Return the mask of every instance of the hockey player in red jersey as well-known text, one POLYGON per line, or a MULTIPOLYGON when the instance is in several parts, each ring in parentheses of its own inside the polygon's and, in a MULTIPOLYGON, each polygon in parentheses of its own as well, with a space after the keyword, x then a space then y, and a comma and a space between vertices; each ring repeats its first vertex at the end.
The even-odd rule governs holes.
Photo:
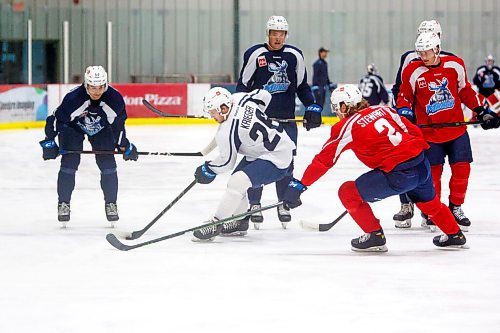
MULTIPOLYGON (((445 57, 440 57, 440 38, 435 32, 427 32, 418 36, 415 45, 420 60, 412 62, 402 71, 402 82, 397 100, 398 113, 418 125, 439 123, 464 122, 464 116, 461 104, 463 103, 469 108, 474 111, 483 129, 499 128, 500 120, 496 114, 484 108, 481 104, 480 100, 468 81, 463 60, 457 56, 449 55, 445 57)), ((429 142, 430 148, 426 153, 431 165, 433 182, 439 198, 441 193, 441 177, 446 155, 450 164, 451 170, 449 208, 462 230, 467 231, 471 221, 465 216, 461 206, 464 202, 470 173, 470 164, 473 160, 470 142, 466 126, 452 126, 443 128, 426 128, 422 129, 425 140, 429 142)))
POLYGON ((342 152, 351 149, 361 162, 373 169, 354 180, 343 183, 339 189, 339 197, 346 209, 365 234, 351 241, 353 251, 387 251, 386 240, 380 222, 374 215, 368 203, 378 201, 390 196, 406 193, 418 208, 433 218, 444 234, 433 238, 434 245, 441 247, 465 247, 466 240, 449 210, 440 201, 434 189, 430 173, 430 165, 423 151, 429 147, 418 128, 406 119, 401 117, 390 106, 369 106, 355 85, 346 85, 334 90, 331 97, 332 107, 339 114, 340 121, 332 127, 330 137, 305 171, 300 181, 295 179, 290 183, 284 199, 284 204, 291 208, 301 205, 300 196, 304 191, 334 166, 342 152))

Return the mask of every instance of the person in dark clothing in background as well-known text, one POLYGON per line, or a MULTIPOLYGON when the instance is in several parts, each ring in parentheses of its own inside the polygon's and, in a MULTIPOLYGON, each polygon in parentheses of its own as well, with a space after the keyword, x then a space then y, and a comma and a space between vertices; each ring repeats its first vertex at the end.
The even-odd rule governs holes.
POLYGON ((311 88, 316 100, 317 105, 324 106, 325 99, 327 90, 333 91, 337 86, 337 85, 331 82, 328 75, 328 65, 325 60, 328 55, 329 50, 322 47, 318 51, 319 58, 313 65, 312 87, 311 88))

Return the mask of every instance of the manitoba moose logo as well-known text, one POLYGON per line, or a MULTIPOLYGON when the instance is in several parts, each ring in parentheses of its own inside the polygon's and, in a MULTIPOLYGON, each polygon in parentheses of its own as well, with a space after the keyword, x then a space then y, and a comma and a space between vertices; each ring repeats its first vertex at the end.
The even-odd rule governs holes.
POLYGON ((430 99, 428 104, 426 108, 426 113, 429 115, 438 113, 444 110, 453 108, 455 103, 453 96, 450 92, 448 88, 448 82, 447 78, 443 78, 443 81, 437 80, 437 84, 433 82, 429 83, 429 90, 434 92, 434 95, 430 99))
POLYGON ((288 66, 287 62, 284 59, 281 63, 277 62, 278 63, 268 63, 268 71, 273 73, 273 74, 266 84, 262 87, 271 94, 279 92, 283 92, 287 90, 290 84, 290 82, 288 79, 286 70, 288 66))

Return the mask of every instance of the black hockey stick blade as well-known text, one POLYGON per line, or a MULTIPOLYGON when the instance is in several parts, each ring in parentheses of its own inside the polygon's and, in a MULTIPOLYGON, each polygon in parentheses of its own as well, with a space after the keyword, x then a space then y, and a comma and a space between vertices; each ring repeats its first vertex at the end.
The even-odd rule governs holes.
POLYGON ((146 106, 149 110, 158 115, 163 117, 182 118, 193 118, 206 119, 206 118, 202 116, 188 115, 178 115, 170 114, 160 110, 147 101, 148 100, 143 99, 142 101, 144 106, 146 106))
POLYGON ((323 224, 319 224, 319 231, 322 232, 330 230, 335 224, 336 224, 348 213, 346 209, 344 212, 333 221, 331 223, 323 224))
MULTIPOLYGON (((189 118, 208 119, 207 117, 192 115, 178 115, 170 114, 160 110, 147 101, 148 100, 143 99, 143 103, 149 110, 158 115, 163 117, 180 118, 189 118)), ((285 119, 273 118, 269 118, 270 120, 282 123, 304 122, 304 120, 302 119, 285 119)))
POLYGON ((155 243, 179 236, 205 227, 217 225, 231 221, 240 219, 247 216, 257 212, 263 211, 277 207, 283 203, 279 202, 258 209, 235 215, 216 221, 211 221, 201 225, 180 231, 176 233, 171 234, 133 245, 127 245, 121 242, 115 235, 110 233, 106 235, 106 239, 111 245, 117 249, 122 251, 126 251, 155 243))
POLYGON ((478 121, 472 121, 464 122, 466 121, 462 122, 456 122, 442 123, 426 124, 418 125, 418 127, 423 128, 437 128, 452 127, 456 127, 466 125, 470 125, 481 124, 484 122, 478 121))
MULTIPOLYGON (((92 150, 88 151, 82 150, 60 150, 60 155, 67 154, 83 154, 106 155, 123 155, 123 151, 104 151, 92 150)), ((169 156, 203 156, 203 152, 138 152, 138 155, 148 155, 169 156)))
POLYGON ((198 182, 195 180, 193 180, 179 195, 160 212, 155 218, 142 229, 140 230, 131 232, 129 236, 126 237, 127 240, 132 240, 136 239, 140 237, 148 230, 176 203, 198 182))

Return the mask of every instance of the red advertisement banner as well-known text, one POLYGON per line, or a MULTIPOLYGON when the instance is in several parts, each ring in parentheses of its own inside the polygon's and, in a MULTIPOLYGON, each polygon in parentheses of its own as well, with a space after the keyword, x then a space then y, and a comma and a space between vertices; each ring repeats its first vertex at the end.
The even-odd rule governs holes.
POLYGON ((170 114, 183 115, 187 115, 187 84, 182 83, 148 84, 112 84, 112 86, 120 92, 124 98, 126 105, 127 113, 129 118, 139 118, 160 117, 150 111, 143 105, 142 100, 145 99, 160 110, 170 114))

